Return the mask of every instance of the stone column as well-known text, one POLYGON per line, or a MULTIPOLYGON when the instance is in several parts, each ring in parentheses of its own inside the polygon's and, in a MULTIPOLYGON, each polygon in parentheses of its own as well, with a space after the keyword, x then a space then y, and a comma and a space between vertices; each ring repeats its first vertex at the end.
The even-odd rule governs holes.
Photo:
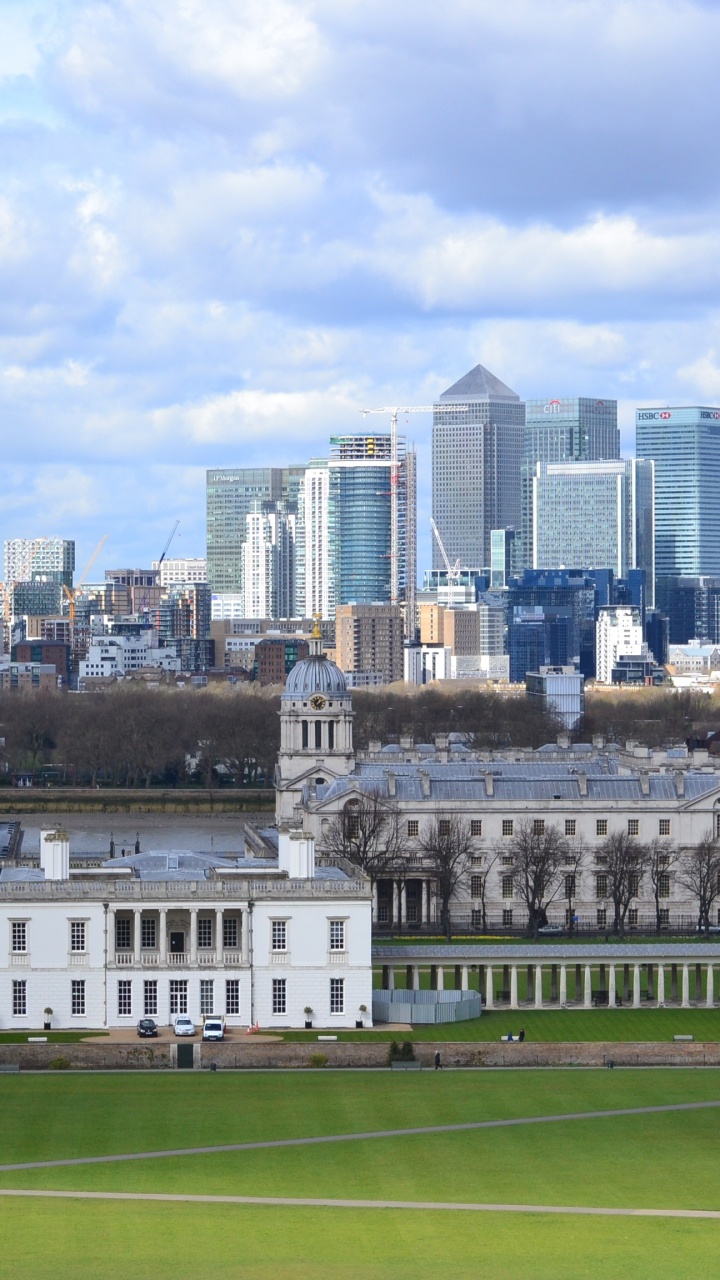
POLYGON ((161 966, 166 966, 167 962, 167 909, 161 908, 159 912, 159 961, 161 966))
POLYGON ((563 963, 560 967, 559 1003, 562 1008, 567 1004, 567 968, 563 963))
POLYGON ((609 968, 608 991, 608 1008, 616 1008, 616 971, 615 964, 611 963, 608 967, 609 968))
POLYGON ((215 915, 215 944, 216 960, 217 964, 222 964, 223 960, 223 908, 216 908, 215 915))
POLYGON ((657 1004, 659 1007, 663 1007, 665 1002, 665 969, 664 964, 658 962, 657 971, 657 1004))
POLYGON ((107 915, 107 939, 108 958, 111 964, 115 964, 116 946, 116 913, 114 908, 109 908, 107 915))
POLYGON ((492 965, 486 965, 486 996, 485 1005, 486 1009, 492 1010, 494 1006, 493 973, 492 965))
POLYGON ((399 882, 399 895, 400 915, 399 920, 404 925, 407 921, 407 901, 406 882, 403 880, 399 882))
POLYGON ((388 990, 395 990, 395 970, 393 966, 388 966, 388 990))
POLYGON ((249 911, 245 909, 241 911, 240 923, 241 931, 241 961, 243 965, 249 965, 249 922, 250 918, 249 911))
POLYGON ((543 1008, 542 974, 543 975, 542 965, 536 963, 535 968, 535 1008, 543 1008))
POLYGON ((193 966, 197 964, 198 940, 198 908, 194 907, 190 909, 190 962, 193 966))
POLYGON ((511 966, 510 981, 510 1006, 513 1010, 518 1008, 518 976, 516 964, 511 966))
POLYGON ((444 969, 442 965, 437 965, 437 974, 436 989, 440 991, 444 990, 444 969))
POLYGON ((411 967, 413 972, 412 981, 412 990, 420 990, 420 974, 418 964, 411 967))
POLYGON ((707 1007, 713 1007, 714 1003, 714 967, 712 963, 708 963, 706 969, 706 1003, 707 1007))
POLYGON ((641 973, 639 964, 635 964, 633 970, 633 1007, 639 1008, 641 1003, 641 973))
POLYGON ((681 1007, 686 1008, 690 1007, 690 1001, 689 997, 690 993, 689 970, 689 966, 687 963, 683 963, 682 968, 682 984, 681 1007))
POLYGON ((583 1003, 585 1008, 591 1008, 592 1004, 592 980, 591 965, 585 965, 584 976, 584 999, 583 1003))
POLYGON ((133 958, 135 966, 141 965, 141 925, 142 909, 134 908, 133 911, 133 958))
POLYGON ((467 965, 463 965, 461 969, 461 990, 465 991, 469 991, 469 973, 467 965))

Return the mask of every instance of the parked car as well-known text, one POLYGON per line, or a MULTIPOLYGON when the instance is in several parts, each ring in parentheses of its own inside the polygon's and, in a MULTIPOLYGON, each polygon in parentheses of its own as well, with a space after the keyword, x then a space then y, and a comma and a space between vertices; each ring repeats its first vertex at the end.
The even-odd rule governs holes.
POLYGON ((554 924, 547 924, 540 927, 538 930, 538 935, 550 935, 555 936, 562 935, 564 931, 562 926, 554 924))
POLYGON ((173 1025, 174 1034, 177 1036, 194 1036, 196 1028, 194 1023, 188 1014, 180 1014, 175 1017, 173 1025))
POLYGON ((157 1037, 158 1033, 158 1027, 155 1021, 151 1018, 146 1017, 140 1019, 137 1025, 137 1034, 141 1037, 157 1037))
POLYGON ((716 934, 720 934, 720 924, 714 925, 710 924, 707 929, 699 925, 696 928, 696 932, 701 933, 716 934))
POLYGON ((206 1041, 223 1040, 225 1033, 225 1021, 224 1016, 207 1016, 204 1022, 202 1035, 202 1039, 206 1041))

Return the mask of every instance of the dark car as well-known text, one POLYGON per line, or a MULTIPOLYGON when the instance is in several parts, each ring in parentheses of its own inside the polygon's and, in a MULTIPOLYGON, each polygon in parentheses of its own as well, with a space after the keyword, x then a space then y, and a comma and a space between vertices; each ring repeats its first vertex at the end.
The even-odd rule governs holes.
POLYGON ((158 1026, 152 1018, 141 1018, 137 1025, 137 1032, 140 1037, 156 1037, 158 1034, 158 1026))

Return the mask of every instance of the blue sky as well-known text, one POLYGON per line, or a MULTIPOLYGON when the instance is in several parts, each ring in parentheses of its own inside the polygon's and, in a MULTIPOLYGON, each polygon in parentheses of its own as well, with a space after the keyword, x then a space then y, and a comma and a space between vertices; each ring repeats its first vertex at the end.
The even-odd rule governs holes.
MULTIPOLYGON (((360 406, 430 402, 479 360, 524 396, 596 395, 620 400, 623 439, 630 450, 635 404, 720 402, 720 225, 718 203, 720 5, 689 0, 411 0, 292 0, 114 0, 108 2, 4 0, 0 9, 0 416, 3 447, 0 536, 76 536, 80 569, 102 534, 110 534, 98 568, 156 559, 177 517, 176 554, 204 554, 204 468, 302 461, 325 450, 330 432, 361 429, 360 406)), ((406 426, 420 453, 420 565, 426 564, 430 417, 417 415, 406 426)))

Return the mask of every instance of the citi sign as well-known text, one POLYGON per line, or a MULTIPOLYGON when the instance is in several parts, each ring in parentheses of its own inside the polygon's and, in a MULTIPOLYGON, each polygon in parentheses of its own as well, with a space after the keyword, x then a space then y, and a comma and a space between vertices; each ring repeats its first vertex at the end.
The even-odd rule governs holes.
POLYGON ((656 419, 666 420, 672 418, 672 413, 668 411, 642 411, 637 414, 638 420, 658 420, 656 419))
POLYGON ((545 405, 543 410, 545 414, 559 414, 561 410, 561 401, 558 399, 554 399, 545 405))

